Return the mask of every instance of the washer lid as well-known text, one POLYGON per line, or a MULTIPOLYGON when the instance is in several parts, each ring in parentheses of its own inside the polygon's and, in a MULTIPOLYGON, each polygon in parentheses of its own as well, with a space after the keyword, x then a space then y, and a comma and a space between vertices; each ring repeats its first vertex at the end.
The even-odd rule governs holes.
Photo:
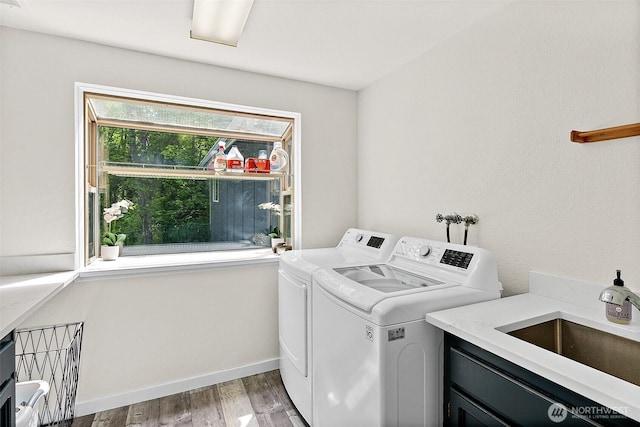
POLYGON ((419 275, 387 264, 375 264, 368 265, 338 268, 334 268, 334 271, 349 279, 380 292, 389 293, 403 291, 431 286, 444 284, 444 282, 428 277, 419 275))
POLYGON ((308 281, 317 268, 335 267, 380 262, 387 259, 393 250, 398 238, 390 234, 350 228, 345 233, 337 247, 293 250, 284 252, 280 257, 280 267, 308 281))
POLYGON ((428 277, 415 275, 409 272, 386 265, 367 266, 339 269, 321 269, 314 273, 314 283, 339 299, 353 306, 370 313, 375 305, 386 299, 413 294, 424 293, 460 285, 456 283, 445 283, 428 277), (384 273, 383 267, 388 267, 387 273, 395 275, 395 277, 389 276, 385 278, 378 273, 367 270, 372 266, 374 271, 378 268, 384 273), (344 270, 344 274, 336 270, 344 270))

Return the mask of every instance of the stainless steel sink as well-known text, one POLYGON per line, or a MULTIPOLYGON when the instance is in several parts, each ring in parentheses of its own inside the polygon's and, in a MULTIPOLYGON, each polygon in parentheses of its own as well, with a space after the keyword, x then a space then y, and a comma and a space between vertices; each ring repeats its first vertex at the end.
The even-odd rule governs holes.
POLYGON ((559 318, 509 332, 508 334, 535 345, 629 382, 640 386, 640 342, 618 336, 559 318))

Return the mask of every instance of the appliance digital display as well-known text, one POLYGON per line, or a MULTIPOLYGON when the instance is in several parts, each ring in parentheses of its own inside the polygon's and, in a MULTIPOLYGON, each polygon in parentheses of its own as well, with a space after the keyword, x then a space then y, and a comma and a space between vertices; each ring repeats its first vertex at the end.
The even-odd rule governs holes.
POLYGON ((439 262, 441 263, 465 269, 467 269, 474 254, 462 252, 449 249, 446 249, 444 254, 439 262))
POLYGON ((381 237, 371 236, 368 242, 367 241, 367 246, 379 249, 383 243, 385 239, 381 237))

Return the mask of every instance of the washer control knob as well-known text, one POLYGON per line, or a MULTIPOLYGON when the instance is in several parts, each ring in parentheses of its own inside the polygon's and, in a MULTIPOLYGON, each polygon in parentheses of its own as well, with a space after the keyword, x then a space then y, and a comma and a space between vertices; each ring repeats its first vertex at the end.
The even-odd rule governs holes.
POLYGON ((425 258, 428 257, 432 250, 432 248, 428 245, 423 245, 419 250, 419 254, 421 258, 425 258))
POLYGON ((364 236, 361 232, 360 234, 357 234, 355 238, 355 241, 359 243, 360 242, 363 240, 364 236))

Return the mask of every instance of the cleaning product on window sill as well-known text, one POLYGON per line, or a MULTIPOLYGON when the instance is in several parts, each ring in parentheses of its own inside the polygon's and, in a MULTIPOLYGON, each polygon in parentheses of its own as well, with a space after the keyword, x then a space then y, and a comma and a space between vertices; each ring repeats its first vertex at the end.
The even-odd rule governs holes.
POLYGON ((252 173, 270 173, 270 163, 268 159, 252 158, 247 158, 245 161, 245 172, 252 173))
POLYGON ((282 143, 278 141, 275 142, 269 158, 270 162, 270 168, 271 172, 283 173, 287 173, 287 166, 289 161, 289 157, 287 152, 282 147, 282 143))
POLYGON ((270 162, 268 158, 266 150, 260 150, 258 158, 249 158, 245 159, 245 172, 252 173, 270 173, 270 162))
MULTIPOLYGON (((631 304, 629 300, 625 300, 622 305, 618 305, 611 302, 606 302, 606 317, 609 321, 620 324, 629 324, 631 320, 632 316, 632 309, 631 304)), ((624 287, 624 282, 621 278, 621 271, 616 269, 617 277, 614 279, 613 284, 615 286, 624 287)))
POLYGON ((227 157, 224 151, 225 147, 225 142, 218 142, 218 151, 214 155, 210 165, 208 169, 212 169, 217 172, 224 172, 227 168, 227 157))
POLYGON ((244 171, 244 158, 238 149, 237 146, 233 146, 230 150, 227 156, 227 171, 229 172, 240 173, 244 171))

